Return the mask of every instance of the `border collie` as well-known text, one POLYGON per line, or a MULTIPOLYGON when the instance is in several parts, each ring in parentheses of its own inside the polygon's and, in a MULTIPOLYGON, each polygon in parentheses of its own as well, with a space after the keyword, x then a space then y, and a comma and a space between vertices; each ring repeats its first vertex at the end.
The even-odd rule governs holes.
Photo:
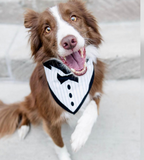
POLYGON ((66 122, 71 125, 76 116, 80 116, 73 133, 71 136, 71 145, 73 151, 78 151, 86 142, 91 132, 92 128, 98 117, 100 100, 103 92, 103 83, 105 71, 105 64, 98 59, 98 48, 102 40, 95 17, 87 10, 84 3, 79 0, 71 0, 66 3, 61 3, 56 6, 46 9, 43 13, 38 13, 32 10, 28 10, 25 15, 24 22, 25 27, 29 29, 30 37, 31 53, 36 65, 30 79, 30 85, 31 93, 27 96, 23 102, 8 105, 0 101, 0 137, 11 134, 17 129, 18 129, 19 138, 24 139, 29 130, 30 124, 37 124, 41 122, 43 123, 43 128, 52 139, 55 145, 55 149, 58 156, 59 160, 70 160, 70 156, 63 141, 61 134, 61 127, 62 123, 66 122))

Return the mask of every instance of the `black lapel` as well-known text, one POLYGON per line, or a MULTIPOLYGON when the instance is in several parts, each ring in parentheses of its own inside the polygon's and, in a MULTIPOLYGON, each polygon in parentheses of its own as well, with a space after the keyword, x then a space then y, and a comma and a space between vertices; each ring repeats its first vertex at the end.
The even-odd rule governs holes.
POLYGON ((51 66, 56 67, 54 68, 60 69, 63 73, 67 74, 71 73, 71 71, 65 68, 63 64, 63 63, 60 62, 54 59, 47 61, 43 63, 43 65, 51 70, 51 66))

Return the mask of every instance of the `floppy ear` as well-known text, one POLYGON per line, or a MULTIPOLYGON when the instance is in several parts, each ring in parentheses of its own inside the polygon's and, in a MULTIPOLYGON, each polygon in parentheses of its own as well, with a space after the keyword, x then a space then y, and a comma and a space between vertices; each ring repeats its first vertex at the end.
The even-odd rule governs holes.
POLYGON ((27 10, 24 16, 24 22, 25 28, 31 28, 37 25, 38 20, 39 16, 39 13, 36 12, 32 10, 27 10))
POLYGON ((69 0, 69 2, 77 4, 75 5, 78 6, 79 10, 81 10, 81 12, 83 15, 85 22, 89 28, 89 34, 90 38, 94 40, 93 44, 94 43, 98 48, 99 44, 101 44, 102 39, 101 35, 99 31, 99 27, 98 27, 96 19, 86 8, 85 3, 81 0, 69 0))
POLYGON ((41 47, 42 46, 39 33, 38 28, 39 27, 38 24, 40 14, 32 10, 27 10, 24 17, 24 24, 25 28, 29 28, 30 36, 29 40, 31 45, 32 55, 33 56, 35 56, 38 51, 41 47))
POLYGON ((91 38, 95 40, 95 44, 97 47, 100 43, 101 45, 102 37, 99 31, 99 26, 98 28, 97 22, 94 16, 92 14, 91 16, 91 12, 90 14, 87 10, 85 13, 86 13, 84 16, 86 24, 90 27, 89 28, 90 33, 89 34, 91 38))

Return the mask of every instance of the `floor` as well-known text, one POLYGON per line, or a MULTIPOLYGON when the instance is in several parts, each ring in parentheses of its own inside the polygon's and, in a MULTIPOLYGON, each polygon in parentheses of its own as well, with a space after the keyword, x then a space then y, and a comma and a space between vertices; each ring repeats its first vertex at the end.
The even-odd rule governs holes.
MULTIPOLYGON (((72 160, 138 160, 140 156, 140 82, 139 78, 134 80, 108 81, 105 82, 105 88, 104 86, 105 93, 102 99, 100 106, 100 114, 97 122, 94 127, 90 136, 84 147, 76 153, 72 152, 70 144, 70 137, 74 129, 71 129, 66 123, 63 127, 62 130, 64 141, 71 155, 72 160)), ((53 149, 53 143, 50 139, 44 132, 41 126, 36 127, 32 126, 30 132, 24 141, 20 141, 17 131, 10 137, 5 137, 0 140, 0 160, 51 160, 57 160, 57 157, 53 149)), ((10 103, 21 100, 30 92, 29 88, 29 84, 25 82, 22 83, 18 82, 4 81, 0 81, 0 99, 5 102, 10 103)))

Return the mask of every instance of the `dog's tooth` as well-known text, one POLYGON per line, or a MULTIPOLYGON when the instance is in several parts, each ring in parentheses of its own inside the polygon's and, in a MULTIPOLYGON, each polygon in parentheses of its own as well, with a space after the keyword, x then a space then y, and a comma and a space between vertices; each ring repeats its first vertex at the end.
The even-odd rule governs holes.
POLYGON ((75 69, 71 68, 71 70, 72 72, 76 72, 75 69))
POLYGON ((66 57, 63 57, 65 61, 66 61, 66 57))
POLYGON ((81 53, 81 57, 83 58, 83 49, 80 49, 81 53))

